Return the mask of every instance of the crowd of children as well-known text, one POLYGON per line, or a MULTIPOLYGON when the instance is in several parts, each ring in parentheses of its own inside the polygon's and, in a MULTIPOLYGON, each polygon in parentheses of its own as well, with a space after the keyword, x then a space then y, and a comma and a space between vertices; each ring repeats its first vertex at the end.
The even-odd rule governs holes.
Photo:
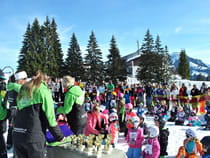
MULTIPOLYGON (((126 82, 118 82, 115 84, 110 80, 106 85, 104 81, 99 85, 88 83, 85 84, 77 83, 85 92, 85 97, 84 106, 87 116, 86 124, 84 132, 86 136, 93 134, 99 135, 99 133, 108 134, 108 133, 112 135, 112 146, 116 147, 117 145, 119 133, 123 132, 129 147, 126 154, 128 158, 138 158, 142 157, 147 158, 156 158, 168 155, 167 151, 169 131, 165 126, 167 120, 175 123, 175 125, 184 125, 187 120, 189 126, 200 126, 202 124, 197 115, 199 111, 199 100, 205 101, 205 105, 206 112, 205 116, 206 122, 206 128, 210 130, 210 88, 203 84, 199 91, 195 85, 191 91, 191 101, 189 99, 186 86, 183 84, 179 91, 175 84, 172 84, 171 88, 166 84, 155 86, 149 83, 147 85, 139 84, 129 86, 126 82), (144 121, 144 116, 150 116, 154 118, 154 125, 148 126, 144 121)), ((196 153, 198 150, 202 156, 201 147, 197 143, 199 144, 194 132, 187 129, 186 134, 187 138, 184 142, 184 147, 180 148, 177 158, 184 156, 190 158, 191 153, 195 154, 194 148, 196 143, 196 153), (194 143, 190 143, 193 139, 194 143)), ((56 80, 57 84, 47 84, 52 91, 55 103, 61 101, 65 98, 62 93, 66 91, 62 87, 62 80, 56 80)))

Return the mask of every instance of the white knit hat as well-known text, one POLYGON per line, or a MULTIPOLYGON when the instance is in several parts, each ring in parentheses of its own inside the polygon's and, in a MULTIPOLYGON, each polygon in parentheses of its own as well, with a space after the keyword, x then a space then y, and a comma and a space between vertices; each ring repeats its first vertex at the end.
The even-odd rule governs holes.
POLYGON ((25 71, 22 71, 15 74, 15 80, 26 79, 27 77, 27 75, 25 71))

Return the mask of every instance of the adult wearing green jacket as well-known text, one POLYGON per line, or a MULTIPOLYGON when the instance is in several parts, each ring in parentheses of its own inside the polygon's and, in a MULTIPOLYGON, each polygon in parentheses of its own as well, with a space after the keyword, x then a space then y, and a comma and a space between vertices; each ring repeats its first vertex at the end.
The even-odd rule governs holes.
POLYGON ((5 95, 6 91, 6 85, 5 81, 6 79, 3 72, 0 69, 0 158, 7 158, 7 154, 6 145, 4 137, 4 135, 3 135, 6 131, 6 120, 5 120, 7 117, 7 112, 6 108, 3 104, 3 99, 5 95))
POLYGON ((45 145, 46 139, 45 141, 46 130, 49 129, 52 134, 57 141, 61 141, 64 137, 57 124, 55 117, 54 104, 51 93, 46 84, 45 81, 47 81, 47 76, 39 70, 36 76, 30 81, 25 83, 21 88, 17 98, 17 102, 18 110, 14 122, 13 136, 14 146, 15 152, 18 158, 44 158, 45 154, 45 145))
POLYGON ((73 77, 69 76, 64 76, 63 81, 63 85, 67 90, 66 94, 65 92, 64 106, 57 109, 57 112, 61 113, 66 114, 68 122, 72 131, 77 135, 79 134, 83 134, 86 123, 86 119, 87 119, 85 108, 83 107, 84 99, 84 93, 80 87, 74 85, 75 81, 75 80, 73 77))
POLYGON ((20 90, 21 86, 25 83, 26 83, 27 79, 27 73, 24 71, 19 71, 21 72, 16 72, 15 74, 11 76, 7 85, 7 89, 6 95, 4 99, 4 104, 8 109, 9 107, 10 115, 8 119, 9 119, 9 123, 7 139, 7 148, 8 150, 12 148, 13 144, 12 138, 13 124, 15 116, 17 112, 17 104, 16 102, 17 96, 20 90))

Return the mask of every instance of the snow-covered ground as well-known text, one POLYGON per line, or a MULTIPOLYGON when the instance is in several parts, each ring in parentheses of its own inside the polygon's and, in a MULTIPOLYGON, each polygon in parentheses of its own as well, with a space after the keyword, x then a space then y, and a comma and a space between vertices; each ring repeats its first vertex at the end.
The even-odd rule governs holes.
MULTIPOLYGON (((169 155, 168 154, 168 158, 174 158, 178 151, 178 149, 182 144, 183 146, 183 141, 185 138, 185 130, 189 128, 190 128, 194 129, 196 133, 198 138, 201 139, 205 136, 209 135, 210 137, 210 131, 201 130, 204 128, 202 127, 198 127, 180 126, 175 126, 173 122, 167 122, 166 125, 167 129, 168 127, 170 132, 168 146, 167 150, 169 155)), ((128 148, 127 144, 123 135, 124 134, 120 134, 119 141, 117 148, 126 152, 128 148)), ((146 117, 146 119, 145 120, 148 125, 154 124, 153 119, 152 117, 146 117)), ((11 150, 7 153, 9 154, 9 158, 12 158, 12 152, 11 150)))

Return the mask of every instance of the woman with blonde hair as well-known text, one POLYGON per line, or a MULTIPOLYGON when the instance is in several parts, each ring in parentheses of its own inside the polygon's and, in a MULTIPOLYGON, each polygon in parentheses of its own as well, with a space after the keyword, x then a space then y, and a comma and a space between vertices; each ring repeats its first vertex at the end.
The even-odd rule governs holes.
POLYGON ((83 108, 84 98, 84 93, 80 87, 75 85, 75 80, 73 77, 69 76, 64 76, 63 79, 63 85, 67 90, 65 94, 64 102, 64 106, 57 109, 57 112, 64 114, 66 114, 68 122, 72 131, 77 135, 79 134, 83 134, 86 123, 86 112, 84 106, 83 108))
POLYGON ((14 141, 14 149, 18 157, 23 158, 44 158, 45 154, 45 144, 46 140, 45 139, 46 129, 49 129, 52 134, 57 141, 61 141, 64 137, 57 124, 55 117, 54 104, 51 93, 46 84, 47 79, 47 75, 41 72, 42 71, 37 71, 37 74, 30 81, 25 83, 21 88, 17 98, 17 103, 18 111, 14 121, 13 139, 14 141))

